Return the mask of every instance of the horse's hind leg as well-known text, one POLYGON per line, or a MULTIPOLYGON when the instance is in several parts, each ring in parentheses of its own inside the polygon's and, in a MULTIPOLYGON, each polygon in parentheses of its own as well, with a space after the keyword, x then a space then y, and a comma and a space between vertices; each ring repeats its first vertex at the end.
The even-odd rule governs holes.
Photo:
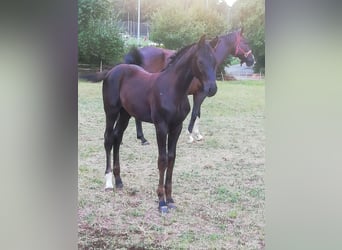
POLYGON ((104 145, 106 153, 106 160, 105 181, 105 191, 108 191, 113 190, 112 178, 111 159, 111 151, 113 146, 114 140, 114 136, 113 129, 118 113, 108 113, 110 112, 106 113, 106 127, 104 135, 104 145))
POLYGON ((145 138, 143 133, 142 126, 142 122, 136 119, 135 118, 136 127, 137 135, 137 139, 141 140, 141 144, 144 145, 148 145, 149 143, 145 138))
POLYGON ((123 184, 120 175, 120 168, 119 151, 123 136, 123 134, 128 125, 130 117, 130 115, 122 108, 121 107, 120 114, 120 115, 115 127, 114 132, 114 137, 113 142, 114 142, 113 146, 114 148, 113 167, 114 165, 113 170, 115 181, 116 188, 122 188, 123 184))

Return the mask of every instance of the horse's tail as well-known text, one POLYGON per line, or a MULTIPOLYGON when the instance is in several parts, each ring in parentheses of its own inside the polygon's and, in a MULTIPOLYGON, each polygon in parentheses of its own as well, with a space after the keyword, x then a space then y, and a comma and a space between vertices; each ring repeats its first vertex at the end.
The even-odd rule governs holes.
POLYGON ((105 71, 94 73, 93 74, 81 75, 79 77, 80 79, 85 80, 91 82, 99 82, 104 80, 109 70, 105 70, 105 71))
POLYGON ((140 66, 143 64, 143 57, 140 52, 138 48, 134 46, 130 50, 124 57, 124 63, 127 64, 134 64, 140 66))

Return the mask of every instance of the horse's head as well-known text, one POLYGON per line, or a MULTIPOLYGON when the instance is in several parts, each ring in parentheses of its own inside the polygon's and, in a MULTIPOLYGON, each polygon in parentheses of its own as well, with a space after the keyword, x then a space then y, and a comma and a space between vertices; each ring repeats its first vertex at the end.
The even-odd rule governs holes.
POLYGON ((216 62, 215 52, 216 46, 218 42, 218 37, 210 41, 205 41, 205 35, 203 35, 197 44, 197 48, 192 65, 192 70, 196 78, 198 78, 202 85, 205 92, 208 96, 212 96, 216 94, 217 90, 216 81, 216 68, 217 60, 216 62))
POLYGON ((243 34, 243 29, 239 29, 241 30, 235 32, 235 47, 234 45, 235 50, 233 54, 234 56, 238 57, 241 61, 241 65, 245 62, 247 66, 253 66, 255 62, 254 56, 252 53, 252 51, 249 46, 247 40, 243 37, 242 32, 243 34))

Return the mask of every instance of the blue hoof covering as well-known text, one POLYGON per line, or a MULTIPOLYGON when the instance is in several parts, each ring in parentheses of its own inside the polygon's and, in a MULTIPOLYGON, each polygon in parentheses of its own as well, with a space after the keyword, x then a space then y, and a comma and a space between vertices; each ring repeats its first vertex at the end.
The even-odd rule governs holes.
POLYGON ((168 213, 168 207, 165 201, 160 201, 159 204, 159 211, 163 214, 168 213))

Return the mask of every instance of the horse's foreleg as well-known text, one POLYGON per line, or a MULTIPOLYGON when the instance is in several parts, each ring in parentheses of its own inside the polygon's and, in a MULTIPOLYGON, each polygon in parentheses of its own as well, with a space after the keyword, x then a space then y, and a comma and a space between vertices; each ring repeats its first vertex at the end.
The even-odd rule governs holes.
POLYGON ((141 140, 141 144, 144 145, 148 145, 149 143, 145 138, 143 133, 142 126, 142 122, 136 119, 135 120, 136 125, 137 139, 141 140))
POLYGON ((106 153, 106 160, 105 181, 105 191, 109 191, 113 190, 112 178, 111 159, 111 151, 113 146, 114 140, 114 136, 113 129, 117 116, 117 114, 107 114, 106 112, 106 127, 104 135, 104 145, 106 153))
POLYGON ((166 173, 165 186, 166 201, 167 203, 168 208, 175 208, 174 201, 172 197, 172 179, 173 169, 176 157, 176 150, 177 142, 181 132, 182 128, 182 123, 177 126, 171 130, 169 131, 168 140, 168 165, 166 173))
POLYGON ((115 181, 116 188, 122 188, 123 184, 120 175, 120 170, 119 151, 122 140, 123 134, 128 125, 130 117, 130 115, 123 109, 120 110, 120 115, 115 127, 114 132, 114 148, 113 167, 114 165, 113 170, 115 181))
POLYGON ((194 141, 194 136, 196 140, 201 140, 204 138, 203 137, 200 133, 199 129, 199 125, 200 111, 201 105, 206 96, 204 93, 200 92, 193 95, 193 105, 192 112, 188 128, 189 139, 188 142, 191 143, 194 141))
POLYGON ((157 141, 158 147, 158 160, 159 178, 159 182, 157 190, 157 193, 159 201, 159 210, 161 211, 165 211, 166 204, 165 200, 164 179, 165 171, 167 167, 167 161, 168 161, 167 157, 166 148, 167 128, 165 124, 155 124, 157 141))

